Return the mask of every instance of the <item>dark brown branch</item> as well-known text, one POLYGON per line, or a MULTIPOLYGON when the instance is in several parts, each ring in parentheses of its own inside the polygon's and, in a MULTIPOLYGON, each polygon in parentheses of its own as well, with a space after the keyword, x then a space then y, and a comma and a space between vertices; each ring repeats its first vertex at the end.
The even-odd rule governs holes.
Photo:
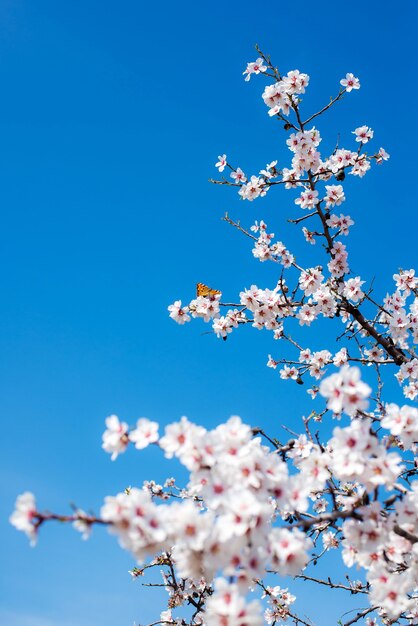
POLYGON ((399 366, 409 361, 403 350, 394 345, 392 341, 379 333, 366 319, 360 311, 360 310, 344 299, 343 307, 360 325, 371 336, 375 339, 378 344, 382 346, 385 350, 393 359, 396 365, 399 366))
POLYGON ((368 614, 376 610, 379 607, 371 607, 359 612, 358 612, 354 618, 341 625, 344 626, 350 626, 355 623, 360 619, 364 617, 368 614))
POLYGON ((320 115, 324 113, 327 110, 335 103, 342 98, 346 91, 346 89, 342 89, 337 96, 333 99, 331 97, 331 99, 330 103, 322 108, 321 110, 314 114, 306 120, 303 124, 304 126, 320 115))
POLYGON ((393 531, 398 535, 406 539, 412 543, 412 544, 417 543, 418 543, 418 537, 415 535, 407 531, 402 528, 397 524, 395 524, 393 528, 393 531))
POLYGON ((345 585, 338 583, 333 583, 329 577, 327 580, 318 579, 302 574, 301 574, 294 577, 304 580, 315 582, 315 583, 327 586, 333 589, 341 589, 346 590, 354 594, 362 593, 367 595, 369 593, 362 588, 357 588, 345 585))
POLYGON ((339 519, 353 518, 358 520, 362 520, 362 516, 356 510, 361 503, 357 503, 357 505, 351 509, 342 511, 336 510, 330 513, 323 514, 307 519, 300 520, 294 525, 297 526, 302 527, 303 530, 308 530, 313 526, 327 522, 333 522, 339 519))

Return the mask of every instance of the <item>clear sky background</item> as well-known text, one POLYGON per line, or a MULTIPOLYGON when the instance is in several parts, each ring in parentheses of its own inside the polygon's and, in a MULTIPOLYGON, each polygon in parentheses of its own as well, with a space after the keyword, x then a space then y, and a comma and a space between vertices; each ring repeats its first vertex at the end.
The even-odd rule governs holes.
MULTIPOLYGON (((2 431, 0 525, 2 549, 0 623, 5 626, 129 626, 159 618, 158 598, 129 579, 132 560, 103 529, 96 529, 88 543, 69 527, 44 527, 36 550, 7 523, 17 494, 27 489, 36 493, 40 507, 66 513, 70 502, 98 511, 104 496, 151 478, 162 480, 178 471, 155 451, 129 452, 113 463, 100 447, 105 417, 113 412, 131 423, 143 415, 166 424, 184 415, 208 427, 236 414, 279 435, 281 422, 298 427, 298 417, 311 408, 304 388, 284 381, 264 366, 269 352, 276 356, 280 349, 269 334, 245 328, 224 342, 202 332, 209 329, 198 321, 183 328, 169 320, 166 307, 176 299, 191 300, 197 280, 221 289, 229 302, 254 281, 263 287, 275 285, 275 268, 254 261, 247 241, 220 220, 226 210, 249 225, 260 218, 308 265, 320 261, 285 218, 299 215, 291 193, 277 193, 253 203, 240 203, 234 191, 209 185, 217 155, 225 152, 248 173, 255 173, 276 157, 284 167, 291 161, 281 129, 268 116, 260 96, 265 79, 242 80, 246 62, 256 59, 255 42, 270 54, 283 72, 297 68, 311 75, 311 84, 303 102, 309 114, 338 92, 339 80, 349 71, 360 77, 363 86, 317 123, 330 150, 341 131, 341 145, 353 146, 350 131, 367 122, 375 131, 375 147, 385 146, 393 159, 364 178, 347 181, 345 210, 357 221, 350 238, 351 266, 369 280, 374 276, 379 295, 392 288, 390 277, 400 267, 412 267, 416 254, 416 38, 418 9, 415 2, 362 1, 282 2, 182 2, 2 0, 0 7, 0 254, 1 258, 0 369, 2 431)), ((324 626, 333 625, 343 610, 345 595, 327 596, 307 586, 297 606, 324 626)), ((330 347, 322 326, 312 332, 314 348, 330 347)), ((338 561, 333 561, 333 572, 338 579, 338 561)), ((395 385, 391 399, 400 399, 395 385)))

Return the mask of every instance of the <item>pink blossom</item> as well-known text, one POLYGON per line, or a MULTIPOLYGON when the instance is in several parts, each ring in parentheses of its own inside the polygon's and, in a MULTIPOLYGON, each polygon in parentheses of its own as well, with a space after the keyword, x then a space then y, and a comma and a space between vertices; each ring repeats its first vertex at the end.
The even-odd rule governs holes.
POLYGON ((14 511, 9 519, 10 523, 18 530, 24 532, 29 538, 32 546, 36 545, 37 535, 37 529, 34 523, 34 519, 37 515, 35 498, 33 494, 29 492, 25 492, 17 497, 14 511))
POLYGON ((367 399, 371 393, 371 388, 365 383, 361 381, 360 370, 356 367, 351 367, 344 365, 339 372, 330 376, 322 381, 319 388, 320 394, 327 399, 327 408, 337 414, 343 412, 351 416, 355 415, 357 411, 365 409, 368 404, 367 399))
POLYGON ((252 74, 256 74, 263 73, 267 70, 267 66, 265 65, 263 60, 260 56, 255 62, 251 62, 247 64, 247 67, 243 73, 243 75, 246 75, 245 80, 245 81, 249 81, 251 77, 252 74))
POLYGON ((111 453, 111 461, 115 460, 119 454, 125 452, 129 442, 128 431, 128 424, 125 422, 120 422, 116 415, 110 415, 105 421, 107 428, 103 434, 102 438, 103 442, 102 447, 106 452, 111 453))
POLYGON ((352 73, 347 73, 345 78, 340 81, 340 84, 345 88, 347 92, 351 92, 354 89, 358 89, 360 88, 360 84, 359 79, 355 77, 352 73))
POLYGON ((150 420, 146 418, 141 418, 137 421, 136 428, 129 433, 129 438, 135 445, 136 449, 143 449, 149 445, 150 443, 154 443, 158 441, 158 423, 150 420))
POLYGON ((225 168, 227 165, 227 158, 226 154, 225 154, 218 156, 218 161, 215 165, 215 167, 217 167, 219 172, 223 172, 225 168))

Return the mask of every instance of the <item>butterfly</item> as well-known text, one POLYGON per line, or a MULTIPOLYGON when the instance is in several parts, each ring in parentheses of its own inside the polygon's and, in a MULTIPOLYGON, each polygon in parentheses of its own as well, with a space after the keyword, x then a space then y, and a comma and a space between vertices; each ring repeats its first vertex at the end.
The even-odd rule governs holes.
POLYGON ((220 295, 221 291, 209 288, 208 286, 202 283, 197 283, 196 287, 196 291, 197 297, 201 296, 205 297, 210 296, 220 295))

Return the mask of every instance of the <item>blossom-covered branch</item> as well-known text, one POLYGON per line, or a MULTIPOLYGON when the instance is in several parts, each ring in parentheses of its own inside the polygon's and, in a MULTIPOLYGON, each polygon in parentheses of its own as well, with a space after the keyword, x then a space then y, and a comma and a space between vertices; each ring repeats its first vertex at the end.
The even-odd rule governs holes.
POLYGON ((102 447, 114 460, 131 446, 141 450, 150 445, 168 459, 177 458, 190 475, 186 487, 179 487, 172 476, 162 486, 152 481, 106 498, 98 516, 76 509, 69 516, 39 511, 32 493, 19 495, 11 522, 34 542, 42 525, 51 520, 71 524, 87 538, 94 525, 105 525, 137 562, 130 574, 138 579, 157 566, 162 573, 161 583, 144 583, 167 591, 167 604, 153 624, 228 626, 261 626, 263 620, 272 626, 284 621, 311 626, 312 621, 298 610, 296 599, 289 589, 294 578, 329 589, 367 596, 369 607, 357 609, 343 626, 349 626, 365 618, 368 626, 376 626, 378 617, 386 624, 418 624, 418 483, 417 479, 418 409, 408 404, 400 406, 385 396, 386 372, 396 376, 410 402, 418 396, 418 280, 412 268, 393 275, 394 285, 381 303, 373 294, 373 285, 351 273, 346 239, 355 220, 338 209, 347 200, 343 184, 347 174, 362 179, 372 166, 390 158, 383 148, 367 153, 364 146, 374 139, 374 131, 366 124, 353 130, 353 145, 347 149, 336 146, 331 154, 322 155, 319 149, 322 139, 319 129, 310 125, 361 85, 359 79, 349 72, 341 79, 338 94, 315 113, 302 114, 300 96, 305 93, 311 78, 297 69, 284 75, 258 47, 258 58, 244 69, 245 81, 263 76, 269 80, 262 94, 269 116, 283 124, 291 163, 270 162, 256 174, 248 175, 222 153, 215 164, 223 178, 211 182, 238 190, 240 199, 252 202, 282 187, 294 194, 293 203, 301 213, 287 220, 301 229, 307 248, 317 245, 318 262, 313 266, 298 259, 261 219, 248 226, 226 214, 223 219, 251 243, 253 257, 261 262, 272 261, 277 271, 274 283, 263 289, 256 285, 244 286, 238 296, 223 302, 223 293, 199 283, 197 296, 184 306, 180 299, 168 307, 170 317, 181 325, 198 317, 211 324, 215 336, 225 339, 240 326, 269 331, 283 348, 279 358, 268 354, 267 366, 280 372, 280 377, 301 383, 312 379, 308 402, 316 398, 316 409, 308 409, 301 421, 301 433, 292 430, 284 437, 234 416, 211 430, 183 418, 167 426, 161 436, 158 423, 142 417, 131 426, 115 415, 107 417, 102 447), (319 559, 325 568, 330 551, 340 550, 343 568, 361 567, 364 580, 341 583, 312 571, 319 559), (299 337, 299 327, 312 325, 322 317, 330 327, 321 350, 310 348, 299 337), (375 374, 375 393, 364 373, 366 368, 375 374), (288 577, 289 587, 277 586, 276 576, 288 577))

